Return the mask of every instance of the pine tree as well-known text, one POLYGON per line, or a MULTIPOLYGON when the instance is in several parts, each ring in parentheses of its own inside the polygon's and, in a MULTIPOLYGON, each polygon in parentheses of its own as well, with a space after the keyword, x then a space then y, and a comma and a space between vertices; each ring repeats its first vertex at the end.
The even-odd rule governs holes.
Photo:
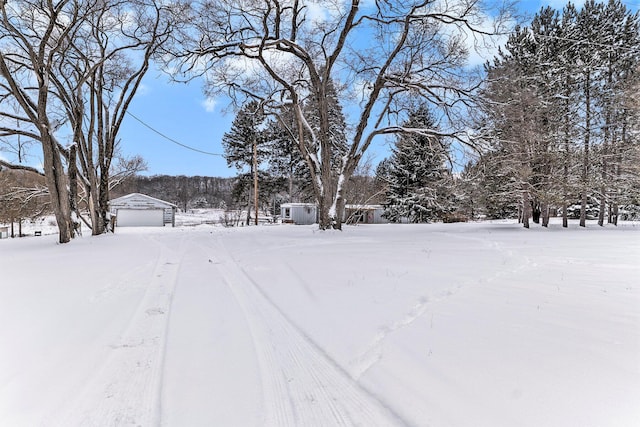
MULTIPOLYGON (((313 199, 313 184, 311 180, 310 166, 305 161, 299 148, 300 131, 297 127, 291 109, 283 109, 275 120, 270 121, 268 133, 270 157, 269 161, 271 170, 275 175, 288 177, 289 183, 289 195, 291 200, 305 201, 313 199), (294 196, 294 186, 296 192, 294 196)), ((330 82, 327 86, 326 96, 329 107, 329 129, 331 145, 331 167, 334 172, 338 171, 342 165, 342 158, 347 150, 346 121, 339 102, 335 86, 330 82)), ((313 98, 307 98, 303 105, 303 110, 308 118, 308 124, 316 134, 319 129, 318 100, 313 98)), ((317 152, 319 148, 313 140, 309 129, 302 129, 303 140, 301 144, 307 145, 310 152, 317 152)))
MULTIPOLYGON (((616 168, 619 158, 616 154, 623 132, 623 128, 628 125, 629 118, 639 112, 629 115, 628 102, 625 98, 629 88, 638 77, 637 71, 640 55, 640 26, 637 15, 632 14, 620 0, 610 0, 602 11, 600 39, 610 49, 603 49, 601 56, 599 95, 595 100, 595 104, 602 112, 602 136, 600 145, 597 149, 598 187, 598 196, 600 200, 598 220, 599 225, 604 225, 607 206, 617 205, 619 194, 616 187, 621 183, 616 179, 616 168)), ((608 222, 615 222, 610 213, 608 222)), ((617 207, 612 207, 611 212, 615 211, 617 207)))
MULTIPOLYGON (((265 159, 267 155, 265 140, 264 123, 265 117, 260 106, 257 102, 250 102, 239 111, 232 124, 230 131, 224 134, 222 142, 228 166, 234 166, 239 172, 248 170, 249 175, 253 177, 257 177, 257 171, 260 165, 265 159)), ((252 197, 258 190, 256 181, 254 178, 254 185, 248 196, 247 209, 247 217, 246 222, 248 226, 251 216, 252 197)), ((257 222, 257 215, 255 219, 257 222)))
POLYGON ((542 225, 548 225, 549 205, 562 207, 565 228, 569 205, 580 202, 580 225, 585 226, 587 211, 596 199, 600 201, 599 221, 603 224, 606 206, 619 196, 619 165, 626 163, 618 150, 623 134, 628 135, 628 126, 638 114, 638 109, 625 108, 625 87, 631 87, 637 74, 640 54, 639 15, 630 13, 619 0, 612 0, 606 5, 589 0, 579 12, 569 3, 560 14, 550 8, 543 8, 534 18, 529 27, 517 29, 494 61, 487 66, 485 122, 492 155, 485 158, 494 162, 513 185, 510 190, 520 190, 523 225, 528 228, 529 215, 537 223, 542 215, 542 225))
POLYGON ((402 126, 407 129, 431 129, 434 134, 422 134, 406 133, 398 138, 390 159, 384 171, 379 166, 379 175, 383 175, 388 182, 388 190, 383 205, 385 209, 385 217, 394 222, 405 220, 416 223, 425 222, 441 219, 451 210, 451 194, 452 176, 446 167, 447 155, 447 148, 442 138, 437 136, 437 126, 433 116, 426 106, 420 106, 409 114, 408 120, 402 126))
POLYGON ((268 153, 269 170, 272 175, 287 179, 287 201, 291 202, 295 201, 306 202, 314 200, 312 185, 308 166, 305 161, 298 146, 298 132, 293 115, 293 111, 285 107, 277 116, 269 121, 267 128, 268 153))

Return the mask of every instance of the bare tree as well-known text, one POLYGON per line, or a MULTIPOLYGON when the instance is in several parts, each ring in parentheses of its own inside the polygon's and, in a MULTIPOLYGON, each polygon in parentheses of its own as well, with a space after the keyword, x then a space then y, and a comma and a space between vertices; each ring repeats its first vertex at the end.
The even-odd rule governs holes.
POLYGON ((134 156, 130 158, 123 157, 116 152, 114 159, 115 161, 115 168, 113 164, 110 173, 109 191, 123 184, 127 180, 139 173, 145 171, 148 167, 146 162, 141 156, 134 156))
POLYGON ((344 188, 359 162, 375 138, 397 133, 446 134, 463 139, 454 125, 473 100, 477 86, 464 69, 470 39, 479 42, 503 29, 506 8, 496 12, 490 20, 478 0, 452 0, 444 2, 430 0, 362 2, 355 0, 341 2, 296 0, 288 2, 270 0, 238 3, 230 0, 214 0, 205 2, 189 2, 190 8, 181 12, 191 25, 176 34, 173 65, 176 77, 202 75, 208 78, 210 93, 225 93, 240 104, 247 98, 257 100, 273 115, 290 108, 294 113, 298 146, 309 168, 320 213, 319 228, 340 228, 344 188), (331 129, 328 96, 330 85, 334 85, 350 125, 348 147, 337 168, 332 167, 332 155, 335 146, 331 129), (406 116, 407 107, 418 99, 432 106, 445 119, 450 119, 445 131, 403 128, 398 125, 406 116), (307 101, 317 104, 316 118, 312 119, 303 107, 307 101))
MULTIPOLYGON (((26 162, 29 156, 29 150, 35 141, 20 134, 14 135, 6 135, 3 133, 4 136, 0 138, 0 152, 8 153, 12 157, 13 157, 18 164, 22 164, 26 162)), ((13 100, 7 99, 3 99, 3 103, 8 104, 13 100)), ((20 110, 14 107, 13 112, 17 114, 20 110)), ((20 121, 16 119, 16 126, 20 127, 20 121)))
POLYGON ((56 94, 64 107, 73 135, 79 167, 79 176, 86 193, 93 235, 104 233, 107 219, 110 183, 110 174, 117 146, 117 136, 128 108, 150 66, 151 57, 166 38, 171 26, 167 19, 166 8, 153 0, 137 0, 133 1, 111 0, 96 3, 82 18, 77 34, 68 39, 69 46, 52 79, 56 94))
POLYGON ((15 237, 14 223, 18 223, 18 236, 22 238, 22 224, 25 219, 34 219, 43 216, 49 212, 48 193, 44 182, 44 178, 40 173, 29 168, 22 168, 2 169, 0 166, 0 222, 11 224, 11 237, 15 237))
POLYGON ((128 107, 150 65, 151 57, 167 36, 171 26, 165 16, 166 7, 153 0, 108 0, 97 2, 23 0, 0 3, 0 98, 7 99, 19 107, 17 112, 0 108, 0 136, 17 135, 39 141, 43 150, 44 173, 60 233, 60 243, 68 242, 73 236, 71 212, 76 209, 75 193, 77 177, 85 193, 94 234, 103 233, 109 196, 109 175, 116 147, 117 135, 128 107), (60 134, 69 135, 72 144, 65 146, 57 138, 60 134), (64 175, 67 164, 70 176, 64 175))
POLYGON ((64 168, 63 155, 64 149, 56 137, 56 132, 63 120, 58 116, 54 105, 56 101, 51 95, 51 81, 56 65, 67 47, 66 39, 74 33, 76 27, 72 24, 81 11, 78 4, 70 1, 52 2, 34 0, 9 3, 3 0, 0 6, 0 98, 11 99, 20 110, 16 113, 11 110, 0 110, 0 135, 18 135, 41 142, 43 156, 43 166, 46 182, 59 230, 59 241, 66 244, 73 236, 68 181, 64 168))

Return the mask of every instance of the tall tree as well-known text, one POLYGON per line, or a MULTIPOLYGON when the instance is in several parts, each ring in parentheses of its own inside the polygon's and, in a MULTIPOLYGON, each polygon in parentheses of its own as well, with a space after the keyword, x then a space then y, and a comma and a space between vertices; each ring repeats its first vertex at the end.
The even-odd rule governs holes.
MULTIPOLYGON (((452 210, 451 202, 453 179, 446 165, 448 158, 448 148, 444 143, 443 138, 432 135, 416 135, 408 134, 399 136, 392 152, 386 175, 389 184, 384 205, 385 211, 384 215, 393 222, 398 222, 404 218, 415 223, 432 221, 441 219, 452 210)), ((431 134, 437 134, 438 127, 433 115, 425 106, 421 105, 409 114, 409 118, 402 126, 409 129, 429 129, 431 134)))
MULTIPOLYGON (((600 176, 599 185, 600 189, 599 194, 600 202, 598 220, 599 225, 603 226, 606 214, 606 206, 617 205, 616 187, 619 183, 616 179, 617 148, 622 138, 623 129, 631 116, 626 97, 629 89, 638 79, 637 68, 640 55, 637 48, 640 44, 640 23, 637 16, 630 13, 624 4, 618 0, 613 0, 608 2, 602 11, 600 37, 603 43, 610 48, 602 49, 601 60, 602 64, 600 68, 601 79, 599 95, 595 101, 596 106, 602 111, 602 140, 599 148, 598 165, 600 176)), ((616 206, 611 209, 616 210, 616 206)))
POLYGON ((68 192, 77 186, 69 181, 64 169, 67 164, 73 180, 78 176, 86 192, 94 235, 103 231, 109 195, 109 172, 115 151, 118 132, 128 106, 149 66, 149 60, 169 30, 169 21, 164 19, 166 6, 151 0, 84 2, 65 0, 54 2, 39 0, 21 0, 0 3, 0 97, 13 100, 5 105, 18 106, 18 112, 0 107, 0 131, 2 135, 20 135, 40 142, 43 153, 43 167, 59 230, 60 243, 68 242, 73 236, 71 213, 76 203, 68 192), (73 141, 70 146, 64 146, 58 137, 70 134, 73 141), (69 163, 71 158, 77 159, 78 165, 69 163))
POLYGON ((499 164, 521 190, 521 202, 523 225, 528 226, 529 211, 537 223, 536 212, 542 213, 544 226, 548 223, 548 204, 563 205, 563 226, 568 226, 567 215, 569 205, 580 199, 580 225, 585 226, 588 203, 595 198, 600 198, 600 223, 602 223, 608 193, 615 193, 611 186, 617 181, 609 175, 615 171, 613 149, 625 122, 618 113, 624 111, 628 118, 638 114, 637 110, 623 108, 623 88, 633 81, 639 55, 638 14, 632 14, 617 0, 611 0, 606 6, 589 0, 579 12, 569 3, 561 14, 550 8, 543 8, 534 18, 529 27, 517 29, 498 56, 487 68, 485 116, 494 152, 504 157, 489 156, 489 160, 499 160, 499 164))
MULTIPOLYGON (((239 110, 232 124, 230 131, 224 134, 222 142, 228 166, 235 166, 238 171, 248 170, 249 176, 253 181, 252 189, 249 193, 247 201, 247 215, 246 224, 250 225, 252 198, 254 207, 258 208, 256 201, 259 190, 258 185, 258 167, 266 160, 267 154, 266 148, 265 115, 261 104, 253 100, 239 110)), ((258 218, 256 213, 255 217, 256 225, 258 218)))
MULTIPOLYGON (((308 167, 319 208, 319 228, 340 228, 344 186, 375 138, 408 131, 397 124, 406 119, 407 101, 417 98, 441 110, 451 119, 446 131, 457 136, 458 113, 473 101, 477 82, 466 76, 464 66, 468 51, 465 41, 472 37, 481 42, 483 37, 500 31, 506 22, 504 14, 487 13, 477 0, 454 0, 442 3, 429 0, 363 2, 356 0, 343 2, 298 0, 285 4, 279 1, 245 2, 241 8, 232 0, 221 0, 213 2, 190 2, 190 11, 182 14, 194 25, 176 36, 175 64, 179 72, 205 74, 210 80, 210 88, 220 90, 236 99, 257 98, 275 115, 286 107, 293 111, 298 133, 298 147, 308 167), (349 144, 338 169, 334 170, 334 138, 330 117, 330 93, 332 83, 342 104, 349 105, 349 144), (316 105, 317 128, 311 124, 315 121, 304 108, 307 101, 316 105), (306 144, 305 132, 310 136, 311 144, 306 144)), ((411 133, 425 133, 425 129, 411 129, 411 133)))
POLYGON ((14 100, 20 111, 16 113, 3 110, 0 115, 4 118, 2 131, 5 135, 10 134, 20 135, 40 142, 43 154, 43 167, 47 185, 59 230, 59 242, 64 243, 70 241, 74 234, 72 222, 68 180, 65 172, 63 156, 64 149, 56 137, 56 132, 65 119, 57 113, 55 106, 57 100, 51 93, 53 87, 51 81, 56 69, 68 46, 67 39, 77 31, 77 17, 84 15, 90 6, 69 1, 49 2, 35 0, 25 1, 18 2, 1 2, 0 7, 0 70, 2 97, 14 100), (23 124, 13 127, 16 122, 23 124))
POLYGON ((77 154, 79 176, 86 194, 93 235, 103 233, 108 222, 107 217, 112 165, 117 153, 118 134, 127 112, 128 108, 149 68, 152 57, 168 36, 172 25, 168 19, 167 6, 153 0, 138 0, 123 2, 119 0, 111 0, 96 3, 87 13, 74 37, 68 39, 69 47, 52 78, 55 93, 64 107, 73 134, 74 148, 77 154))
MULTIPOLYGON (((594 124, 597 112, 594 107, 594 97, 596 89, 596 81, 600 58, 599 50, 589 43, 577 51, 577 61, 581 72, 579 76, 582 97, 583 131, 583 136, 581 182, 581 205, 580 226, 586 226, 586 218, 588 197, 591 190, 591 152, 594 134, 594 124)), ((598 44, 602 42, 600 35, 602 30, 601 25, 602 5, 594 0, 588 0, 578 15, 577 28, 584 38, 598 44)))
MULTIPOLYGON (((299 135, 297 129, 293 110, 285 107, 277 116, 268 121, 266 132, 266 138, 268 146, 269 166, 269 170, 273 175, 286 178, 287 182, 287 202, 300 201, 308 201, 311 183, 305 161, 297 147, 298 147, 297 139, 299 135)), ((313 193, 311 189, 311 197, 313 197, 313 193)))
MULTIPOLYGON (((306 146, 312 151, 318 151, 317 142, 313 138, 313 134, 304 129, 299 133, 292 108, 284 107, 270 123, 269 129, 270 157, 269 161, 272 171, 288 177, 289 181, 289 199, 293 202, 293 186, 295 181, 298 191, 298 201, 306 201, 314 198, 313 185, 310 171, 300 151, 298 139, 302 136, 302 144, 306 146)), ((327 88, 326 101, 329 106, 329 129, 331 136, 331 148, 332 154, 331 163, 333 172, 338 174, 348 147, 347 142, 347 129, 346 120, 334 84, 330 83, 327 88)), ((311 99, 304 102, 303 110, 308 117, 309 126, 315 133, 320 130, 318 113, 319 107, 315 100, 311 99)))

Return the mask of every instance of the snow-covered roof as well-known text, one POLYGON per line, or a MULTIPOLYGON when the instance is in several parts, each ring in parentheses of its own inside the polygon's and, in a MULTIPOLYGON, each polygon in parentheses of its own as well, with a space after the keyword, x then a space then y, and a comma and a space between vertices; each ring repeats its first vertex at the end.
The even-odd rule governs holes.
POLYGON ((373 210, 383 209, 383 206, 378 204, 372 205, 374 204, 361 204, 363 205, 357 204, 346 204, 345 207, 347 209, 371 210, 373 210))
POLYGON ((285 203, 281 204, 281 207, 289 208, 294 207, 316 207, 316 204, 314 203, 285 203))
POLYGON ((140 193, 133 193, 117 198, 110 200, 109 205, 112 206, 118 206, 127 205, 134 202, 143 200, 156 206, 160 205, 167 208, 177 208, 177 205, 171 203, 163 200, 159 199, 140 193))

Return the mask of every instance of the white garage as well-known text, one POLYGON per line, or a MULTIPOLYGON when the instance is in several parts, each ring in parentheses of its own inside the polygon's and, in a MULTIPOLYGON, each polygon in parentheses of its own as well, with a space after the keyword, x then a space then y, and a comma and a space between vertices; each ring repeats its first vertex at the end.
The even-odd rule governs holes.
POLYGON ((116 217, 116 226, 122 227, 161 226, 168 224, 175 226, 175 214, 177 206, 168 202, 140 193, 134 193, 115 199, 111 200, 109 204, 111 215, 116 217))
POLYGON ((123 227, 148 226, 164 226, 164 209, 147 209, 143 210, 135 209, 121 209, 123 208, 117 210, 116 219, 117 217, 117 225, 123 227))

